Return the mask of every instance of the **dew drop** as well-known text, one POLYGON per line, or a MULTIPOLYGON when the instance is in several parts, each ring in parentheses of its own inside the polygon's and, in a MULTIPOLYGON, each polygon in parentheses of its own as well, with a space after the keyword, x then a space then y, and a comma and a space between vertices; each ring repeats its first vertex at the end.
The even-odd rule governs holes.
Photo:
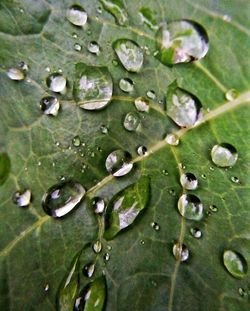
POLYGON ((143 245, 145 244, 145 241, 144 240, 140 240, 140 244, 143 245))
POLYGON ((141 112, 148 112, 149 110, 149 103, 148 99, 147 99, 144 97, 139 97, 135 99, 134 103, 137 110, 141 112))
POLYGON ((94 199, 93 197, 92 203, 93 209, 94 207, 94 212, 98 214, 102 214, 104 212, 105 208, 105 203, 104 199, 103 199, 99 197, 95 197, 94 199))
POLYGON ((66 215, 70 212, 80 203, 86 192, 82 185, 73 181, 64 181, 55 185, 48 189, 48 190, 44 195, 42 201, 42 206, 45 212, 49 215, 53 217, 58 218, 62 217, 66 215))
POLYGON ((88 45, 88 46, 87 48, 90 53, 94 54, 99 55, 100 51, 100 48, 97 42, 95 41, 91 41, 88 45))
POLYGON ((100 253, 102 249, 102 244, 98 239, 93 245, 93 249, 95 253, 100 253))
POLYGON ((165 139, 165 140, 167 143, 168 144, 174 146, 175 146, 179 145, 179 137, 177 135, 173 134, 168 134, 165 139))
POLYGON ((109 261, 110 259, 110 254, 109 253, 105 253, 104 255, 104 259, 105 261, 109 261))
POLYGON ((229 101, 235 100, 238 96, 239 94, 237 90, 235 89, 232 89, 228 90, 225 94, 225 98, 229 101))
POLYGON ((152 228, 156 231, 159 231, 160 229, 160 225, 158 223, 154 222, 153 222, 150 224, 152 228))
POLYGON ((23 61, 22 61, 18 63, 18 67, 22 70, 26 72, 26 70, 27 72, 29 68, 27 64, 28 63, 26 63, 23 61))
POLYGON ((152 11, 151 10, 151 9, 145 7, 141 7, 139 11, 139 15, 141 19, 141 23, 146 25, 152 30, 157 30, 158 26, 157 25, 156 19, 155 19, 152 11))
POLYGON ((189 62, 203 58, 207 54, 209 46, 208 41, 208 37, 205 29, 199 24, 193 21, 189 20, 178 20, 162 24, 158 31, 156 35, 156 43, 158 51, 157 57, 163 64, 167 65, 171 65, 179 63, 184 63, 189 62))
POLYGON ((173 246, 173 254, 176 260, 179 261, 183 262, 188 260, 189 256, 189 251, 186 245, 184 244, 182 244, 178 242, 176 242, 173 246))
POLYGON ((16 191, 13 196, 13 202, 20 207, 28 207, 30 204, 32 196, 31 194, 31 190, 28 189, 24 191, 16 191))
POLYGON ((44 291, 47 292, 49 291, 49 284, 46 284, 44 287, 44 291))
POLYGON ((196 228, 191 228, 190 231, 191 234, 194 238, 199 239, 202 237, 202 233, 200 229, 196 228))
POLYGON ((184 194, 179 198, 178 205, 178 209, 180 213, 184 218, 192 220, 200 220, 203 216, 203 205, 198 197, 194 195, 190 195, 184 194))
POLYGON ((198 181, 194 174, 190 173, 185 173, 183 174, 182 174, 180 178, 180 182, 183 188, 189 190, 195 190, 198 186, 198 181))
POLYGON ((69 22, 76 26, 83 26, 86 24, 87 20, 87 14, 83 8, 79 5, 73 5, 67 10, 66 15, 66 16, 69 22))
POLYGON ((136 131, 136 130, 140 124, 140 118, 138 114, 139 113, 131 112, 127 114, 126 115, 123 122, 124 128, 129 131, 136 131))
POLYGON ((147 155, 147 148, 144 146, 139 146, 137 149, 137 153, 140 157, 141 156, 147 155))
POLYGON ((101 133, 103 134, 107 134, 108 133, 108 129, 105 125, 101 125, 100 128, 101 133))
POLYGON ((217 206, 215 205, 210 205, 209 207, 210 211, 215 212, 219 211, 218 210, 217 206))
POLYGON ((111 153, 108 156, 106 160, 105 164, 107 171, 113 175, 113 176, 118 177, 123 176, 129 173, 133 167, 133 165, 132 163, 128 163, 130 162, 132 158, 130 154, 128 152, 121 150, 116 150, 111 153))
POLYGON ((238 158, 238 154, 236 148, 233 146, 227 143, 222 143, 214 146, 211 151, 211 156, 213 163, 220 167, 227 167, 234 166, 238 158))
POLYGON ((240 181, 238 177, 234 176, 233 177, 232 175, 231 180, 233 183, 240 184, 240 181))
POLYGON ((75 39, 79 37, 78 36, 77 33, 73 32, 75 33, 72 33, 72 37, 75 39))
POLYGON ((78 135, 76 136, 72 139, 72 143, 75 147, 79 147, 81 145, 81 141, 79 136, 78 135))
POLYGON ((84 266, 82 271, 83 275, 89 278, 91 278, 93 275, 95 271, 95 265, 94 263, 90 263, 84 266))
POLYGON ((120 89, 125 92, 128 93, 132 92, 134 89, 134 84, 132 80, 128 78, 122 78, 121 80, 120 78, 119 85, 120 89))
POLYGON ((78 43, 75 43, 74 45, 74 49, 77 51, 81 51, 82 50, 82 46, 78 43))
POLYGON ((42 98, 40 102, 40 108, 43 112, 44 114, 48 115, 57 116, 60 108, 60 103, 58 99, 54 96, 47 96, 43 98, 42 98))
POLYGON ((245 289, 240 287, 238 290, 239 295, 242 297, 247 297, 247 293, 245 289))
POLYGON ((105 10, 107 11, 114 16, 115 19, 117 24, 123 26, 125 26, 128 22, 128 15, 126 10, 124 6, 122 1, 118 0, 100 0, 105 10))
POLYGON ((9 68, 6 73, 8 77, 12 80, 19 81, 24 80, 25 76, 24 71, 20 69, 16 68, 9 68))
POLYGON ((46 83, 50 90, 54 92, 61 93, 65 91, 66 85, 67 82, 65 77, 62 74, 58 73, 54 73, 47 77, 46 82, 46 83))
POLYGON ((170 175, 169 174, 168 171, 164 169, 163 171, 162 169, 162 173, 166 176, 170 175))
POLYGON ((156 97, 156 95, 154 91, 152 90, 148 90, 146 94, 148 98, 154 100, 156 97))
POLYGON ((242 278, 245 276, 246 276, 248 268, 247 263, 245 259, 240 253, 230 250, 225 250, 223 254, 223 259, 224 265, 227 270, 230 274, 236 278, 242 278))

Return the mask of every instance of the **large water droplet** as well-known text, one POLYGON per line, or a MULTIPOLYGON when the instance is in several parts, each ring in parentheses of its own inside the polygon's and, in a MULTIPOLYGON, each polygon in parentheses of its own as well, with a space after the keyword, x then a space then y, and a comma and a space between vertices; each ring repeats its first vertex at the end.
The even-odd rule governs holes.
POLYGON ((84 276, 89 277, 87 278, 91 278, 93 275, 95 271, 95 265, 94 263, 90 263, 84 266, 82 271, 84 276))
POLYGON ((134 103, 137 110, 141 112, 148 112, 149 110, 149 103, 148 99, 147 99, 143 97, 139 97, 135 99, 134 103))
POLYGON ((24 191, 16 191, 13 196, 13 202, 19 206, 20 207, 28 207, 31 201, 31 190, 28 189, 24 191))
POLYGON ((48 115, 57 116, 60 108, 60 104, 58 99, 56 97, 52 96, 49 96, 42 98, 40 102, 40 107, 44 114, 48 115))
POLYGON ((82 185, 73 181, 66 181, 55 185, 48 189, 48 190, 44 195, 42 201, 42 206, 45 212, 49 215, 53 217, 58 218, 66 215, 70 212, 80 203, 86 192, 82 185))
POLYGON ((180 182, 183 188, 189 190, 194 190, 196 189, 198 185, 198 181, 194 174, 190 173, 186 173, 182 174, 180 178, 180 182))
POLYGON ((202 116, 201 110, 202 106, 198 98, 192 94, 183 89, 178 87, 176 82, 174 82, 169 86, 166 99, 167 111, 168 116, 178 125, 182 127, 191 127, 195 125, 199 121, 202 116))
POLYGON ((187 20, 178 20, 167 23, 162 24, 158 31, 156 35, 156 43, 158 51, 157 57, 163 64, 168 65, 189 62, 203 58, 207 54, 209 46, 208 43, 208 37, 205 29, 199 24, 193 21, 187 20))
POLYGON ((0 186, 4 184, 8 177, 10 172, 11 164, 10 159, 7 153, 0 153, 0 186))
POLYGON ((80 107, 84 109, 91 110, 95 110, 100 109, 106 106, 110 101, 112 96, 113 88, 113 84, 111 76, 107 68, 105 67, 98 67, 88 66, 83 63, 79 63, 75 65, 76 70, 76 74, 74 83, 73 92, 74 98, 80 107))
POLYGON ((165 139, 165 140, 167 143, 168 144, 173 146, 177 146, 179 143, 179 137, 177 135, 173 134, 168 134, 165 139))
POLYGON ((113 176, 118 177, 125 175, 130 172, 133 167, 133 165, 132 163, 128 163, 130 162, 132 158, 130 154, 128 152, 121 150, 116 150, 111 153, 108 156, 106 160, 105 164, 107 171, 113 175, 113 176))
POLYGON ((139 11, 139 15, 141 19, 141 22, 147 25, 150 29, 155 30, 158 28, 156 20, 154 17, 153 13, 150 8, 142 7, 139 11))
POLYGON ((126 25, 128 22, 128 15, 123 3, 122 0, 100 0, 102 4, 106 11, 107 11, 113 15, 116 21, 116 23, 122 26, 126 25))
POLYGON ((71 23, 76 26, 81 26, 85 25, 87 21, 87 17, 88 17, 86 12, 85 11, 81 6, 76 4, 77 5, 73 5, 67 10, 66 15, 66 16, 70 23, 71 23))
POLYGON ((235 165, 236 162, 238 158, 238 154, 236 148, 230 144, 226 143, 216 144, 212 149, 211 154, 212 161, 215 162, 213 163, 220 167, 229 167, 235 165))
POLYGON ((236 278, 240 278, 244 277, 247 273, 248 268, 247 263, 245 259, 240 253, 230 250, 225 250, 223 254, 223 259, 224 265, 229 273, 236 278))
POLYGON ((143 55, 143 51, 137 43, 131 40, 127 39, 120 39, 116 41, 115 41, 113 45, 115 51, 121 63, 127 71, 132 72, 139 72, 143 65, 143 61, 144 57, 143 55))
POLYGON ((135 131, 138 127, 140 124, 140 118, 138 114, 138 113, 131 112, 127 114, 126 113, 123 124, 125 129, 129 131, 135 131))
POLYGON ((182 244, 178 242, 176 242, 173 246, 173 254, 175 258, 177 261, 181 261, 183 262, 188 260, 189 256, 189 251, 186 245, 184 244, 182 244))
POLYGON ((92 203, 93 209, 94 207, 94 212, 98 214, 100 214, 104 212, 105 208, 105 203, 104 199, 103 199, 99 197, 95 197, 94 199, 93 197, 92 203))
POLYGON ((65 91, 66 85, 67 82, 65 77, 62 74, 58 73, 54 73, 47 77, 46 82, 46 83, 50 90, 52 90, 54 92, 61 93, 65 91))
POLYGON ((203 216, 203 205, 198 197, 194 195, 188 195, 184 194, 179 198, 178 205, 178 209, 180 213, 184 218, 192 220, 200 220, 203 216))
POLYGON ((6 73, 8 77, 12 80, 21 81, 19 80, 24 80, 25 76, 24 71, 18 68, 9 68, 6 73))
POLYGON ((97 42, 96 41, 92 41, 88 44, 88 48, 87 46, 89 52, 93 54, 94 54, 98 55, 100 52, 100 48, 97 42))
POLYGON ((120 89, 125 92, 128 93, 132 92, 134 89, 134 85, 132 80, 128 78, 122 78, 121 80, 120 78, 119 85, 120 89))

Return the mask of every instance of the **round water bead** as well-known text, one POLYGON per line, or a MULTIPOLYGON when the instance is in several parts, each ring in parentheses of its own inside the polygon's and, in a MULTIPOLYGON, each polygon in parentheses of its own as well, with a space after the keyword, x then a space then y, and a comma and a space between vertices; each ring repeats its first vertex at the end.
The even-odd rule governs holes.
POLYGON ((67 82, 66 78, 60 73, 54 73, 47 77, 46 82, 47 85, 51 91, 59 93, 63 92, 65 90, 67 82))
POLYGON ((190 195, 184 194, 179 198, 178 203, 178 209, 180 213, 184 218, 192 220, 200 220, 203 216, 203 205, 198 197, 194 195, 190 195))
POLYGON ((122 78, 121 80, 120 78, 119 85, 120 89, 125 92, 128 93, 132 92, 134 89, 134 84, 132 80, 128 78, 122 78))
POLYGON ((231 101, 237 98, 239 94, 237 90, 235 89, 232 89, 228 90, 225 94, 225 98, 229 101, 231 101))
POLYGON ((191 235, 197 239, 200 239, 202 237, 202 233, 200 229, 196 228, 191 228, 190 231, 191 235))
POLYGON ((190 173, 186 173, 182 174, 180 178, 180 182, 183 188, 189 190, 194 190, 196 189, 198 185, 198 181, 194 174, 190 173))
POLYGON ((48 115, 57 116, 60 108, 60 104, 58 99, 54 96, 47 96, 43 98, 42 98, 40 102, 40 109, 42 110, 44 114, 48 115))
POLYGON ((184 244, 182 244, 178 242, 176 242, 173 246, 173 254, 176 260, 179 261, 183 262, 188 260, 189 256, 189 251, 186 245, 184 244))
POLYGON ((75 4, 76 5, 72 5, 68 10, 67 9, 66 16, 70 23, 71 23, 76 26, 83 26, 86 24, 88 16, 84 9, 79 5, 75 4))
POLYGON ((88 46, 87 48, 90 53, 98 55, 100 52, 100 48, 97 42, 95 41, 91 41, 88 45, 88 46))
POLYGON ((92 203, 93 209, 94 207, 94 212, 98 214, 100 214, 104 212, 105 208, 105 203, 104 199, 103 199, 99 197, 95 197, 94 199, 93 197, 92 203))
POLYGON ((168 144, 173 146, 177 146, 179 143, 179 137, 177 135, 173 134, 168 134, 165 139, 165 140, 167 143, 168 144))
POLYGON ((137 110, 141 112, 148 112, 149 110, 149 103, 148 99, 147 99, 144 97, 139 97, 135 99, 134 103, 137 110))
POLYGON ((238 158, 238 154, 236 148, 230 144, 226 143, 220 143, 222 144, 217 144, 214 146, 213 147, 211 151, 211 156, 213 163, 220 167, 227 167, 234 166, 238 158))
POLYGON ((25 76, 24 71, 18 68, 9 68, 6 73, 8 77, 12 80, 19 81, 24 80, 25 76))
POLYGON ((90 263, 88 264, 87 264, 84 266, 82 271, 83 275, 89 278, 91 278, 93 275, 95 271, 95 265, 94 263, 90 263))
POLYGON ((76 136, 72 139, 72 143, 75 147, 79 147, 81 144, 81 140, 79 136, 78 135, 76 136))
POLYGON ((108 156, 106 160, 105 164, 107 171, 113 175, 113 176, 118 177, 123 176, 127 174, 131 171, 133 167, 133 163, 128 163, 130 162, 132 158, 130 154, 130 153, 127 152, 122 150, 116 150, 111 153, 108 156))
POLYGON ((31 201, 31 190, 28 189, 24 191, 16 191, 13 196, 13 202, 19 206, 20 207, 28 207, 31 201))
POLYGON ((239 253, 232 250, 225 250, 223 254, 223 261, 224 265, 229 273, 236 278, 242 278, 245 276, 246 276, 248 268, 246 259, 239 253))
POLYGON ((129 131, 135 131, 138 127, 140 124, 140 118, 138 114, 139 113, 131 112, 127 114, 126 115, 123 122, 124 128, 129 131))
POLYGON ((137 154, 140 156, 147 155, 147 148, 144 146, 139 146, 137 149, 137 154))

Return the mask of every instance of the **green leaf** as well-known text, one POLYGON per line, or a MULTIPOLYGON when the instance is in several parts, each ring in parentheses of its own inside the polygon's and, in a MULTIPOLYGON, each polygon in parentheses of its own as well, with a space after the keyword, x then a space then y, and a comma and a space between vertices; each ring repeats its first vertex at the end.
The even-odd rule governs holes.
MULTIPOLYGON (((163 0, 132 1, 88 0, 78 2, 53 0, 32 1, 28 0, 1 0, 0 5, 0 156, 5 155, 0 162, 0 310, 33 310, 56 311, 57 294, 64 276, 68 275, 72 262, 84 245, 93 245, 97 240, 103 248, 96 254, 90 246, 83 252, 79 264, 79 289, 94 283, 105 274, 106 300, 103 310, 170 311, 203 311, 208 310, 249 311, 250 233, 249 229, 250 149, 249 139, 250 99, 250 44, 249 1, 163 0), (161 24, 183 19, 193 20, 205 29, 209 39, 209 49, 206 55, 198 61, 170 66, 166 65, 177 61, 171 50, 163 49, 161 63, 158 58, 157 30, 161 24), (105 213, 96 215, 90 201, 95 197, 103 199, 112 212, 112 201, 121 193, 126 192, 126 198, 131 198, 134 187, 140 183, 140 176, 149 176, 151 188, 147 206, 133 224, 109 240, 105 239, 105 213), (107 70, 113 82, 112 96, 103 110, 91 111, 80 108, 74 97, 74 84, 77 79, 77 67, 79 63, 84 64, 80 71, 104 76, 101 67, 107 70), (65 179, 80 183, 87 191, 85 197, 73 212, 58 220, 46 215, 41 204, 44 192, 65 179), (178 88, 200 100, 203 116, 186 128, 181 128, 169 116, 169 102, 166 96, 175 80, 178 88), (120 64, 113 47, 114 41, 126 39, 136 43, 143 50, 143 65, 138 73, 129 72, 120 64), (116 150, 131 154, 133 168, 127 175, 116 178, 108 173, 105 166, 106 157, 116 150), (179 197, 190 199, 190 195, 197 197, 203 209, 203 216, 198 220, 185 219, 178 209, 179 197), (85 24, 81 27, 73 25, 67 18, 67 10, 74 4, 80 5, 88 16, 85 24), (232 167, 221 167, 221 157, 214 162, 214 153, 229 145, 234 147, 232 167), (57 115, 46 115, 40 108, 41 98, 55 96, 60 104, 57 115), (66 79, 66 88, 56 93, 49 89, 46 81, 49 76, 58 73, 66 79), (29 189, 32 194, 32 203, 24 209, 12 201, 13 193, 29 189), (184 173, 191 173, 198 179, 198 188, 188 191, 181 186, 180 177, 184 173), (140 125, 133 131, 127 131, 123 124, 127 113, 140 114, 140 125), (149 95, 148 108, 139 112, 133 102, 149 95), (95 272, 90 279, 82 274, 83 265, 95 263, 95 272), (119 86, 121 78, 133 81, 131 93, 125 93, 119 86), (89 52, 90 42, 97 42, 101 53, 95 54, 89 52), (165 140, 166 134, 174 134, 180 143, 171 144, 171 139, 165 140), (138 154, 138 150, 146 151, 138 154)), ((174 49, 185 45, 185 41, 177 40, 174 49)), ((228 165, 228 152, 222 156, 228 165)), ((195 205, 189 204, 191 211, 195 205)), ((185 56, 188 61, 194 58, 185 56)))

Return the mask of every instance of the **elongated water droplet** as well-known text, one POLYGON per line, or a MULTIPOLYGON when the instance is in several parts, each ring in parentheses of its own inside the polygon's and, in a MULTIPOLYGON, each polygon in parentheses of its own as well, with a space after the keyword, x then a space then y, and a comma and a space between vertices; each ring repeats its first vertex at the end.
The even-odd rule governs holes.
POLYGON ((88 66, 83 63, 78 63, 75 67, 76 72, 73 90, 74 99, 78 104, 81 108, 88 110, 95 110, 103 108, 110 102, 112 96, 113 90, 113 84, 111 76, 107 68, 105 67, 98 67, 88 66))
POLYGON ((228 90, 225 94, 225 98, 229 101, 231 101, 237 98, 239 94, 237 90, 235 89, 232 89, 228 90))
POLYGON ((148 112, 149 110, 149 103, 148 99, 147 99, 143 97, 139 97, 135 99, 134 103, 137 110, 141 112, 148 112))
POLYGON ((42 201, 42 206, 45 212, 49 215, 53 217, 58 218, 62 217, 66 215, 70 212, 80 203, 86 192, 82 185, 73 181, 65 181, 55 185, 48 189, 48 190, 44 195, 42 201))
POLYGON ((137 149, 137 154, 140 156, 147 155, 147 148, 144 146, 139 146, 137 149))
POLYGON ((123 3, 122 0, 100 0, 105 10, 107 11, 115 17, 116 23, 122 26, 125 26, 128 22, 128 15, 123 3))
POLYGON ((93 245, 93 249, 95 253, 100 253, 102 249, 102 244, 98 239, 93 245))
POLYGON ((128 163, 130 162, 132 158, 130 154, 128 152, 121 150, 116 150, 111 153, 108 156, 105 163, 107 171, 113 175, 113 176, 118 177, 125 175, 129 173, 133 167, 133 165, 132 163, 128 163))
POLYGON ((186 173, 182 174, 180 178, 180 182, 183 188, 187 189, 188 190, 195 190, 198 186, 198 181, 194 174, 190 173, 186 173))
POLYGON ((140 124, 140 118, 138 114, 138 113, 131 112, 127 114, 126 113, 123 124, 125 129, 129 131, 135 131, 138 127, 140 124))
POLYGON ((19 81, 24 80, 25 76, 24 71, 18 68, 9 68, 6 73, 8 77, 12 80, 14 80, 19 81))
POLYGON ((156 95, 154 91, 152 90, 148 90, 146 94, 148 98, 154 100, 156 97, 156 95))
POLYGON ((104 212, 105 208, 105 203, 104 199, 103 199, 99 197, 95 197, 94 199, 93 197, 92 203, 93 209, 94 207, 94 212, 98 214, 100 214, 104 212))
POLYGON ((243 256, 239 253, 232 250, 225 250, 223 254, 223 259, 224 265, 227 270, 230 274, 236 278, 242 278, 245 276, 246 276, 248 268, 247 263, 247 262, 243 256))
POLYGON ((54 73, 47 77, 46 82, 46 83, 50 90, 54 92, 61 93, 65 91, 66 85, 67 82, 65 77, 62 74, 58 73, 54 73))
POLYGON ((147 25, 150 29, 155 30, 158 28, 156 18, 155 20, 154 15, 150 8, 145 7, 141 7, 139 11, 139 15, 141 19, 141 22, 147 25))
POLYGON ((103 258, 104 258, 105 261, 109 261, 110 259, 110 254, 109 253, 105 253, 103 258))
POLYGON ((139 72, 143 65, 144 56, 143 55, 143 51, 137 43, 131 40, 127 39, 118 39, 120 40, 115 41, 113 45, 115 51, 121 63, 127 71, 132 72, 139 72))
POLYGON ((213 163, 220 167, 227 167, 234 166, 238 158, 238 154, 236 148, 230 144, 226 143, 216 144, 212 149, 211 154, 212 161, 215 162, 213 163))
POLYGON ((13 196, 13 202, 19 206, 20 207, 28 207, 31 201, 31 190, 28 189, 24 191, 16 191, 13 196))
POLYGON ((78 43, 75 43, 74 45, 74 49, 77 51, 81 51, 82 50, 82 46, 78 43))
POLYGON ((43 112, 44 114, 48 115, 57 116, 60 108, 60 104, 58 99, 56 97, 52 96, 47 96, 43 98, 42 98, 40 102, 40 108, 43 112))
POLYGON ((209 207, 210 211, 215 212, 219 211, 218 210, 217 206, 213 205, 210 205, 209 207))
POLYGON ((168 134, 165 139, 165 140, 167 143, 168 144, 173 146, 177 146, 179 143, 179 137, 177 135, 173 134, 168 134))
POLYGON ((188 195, 184 194, 179 198, 178 205, 178 209, 180 213, 184 218, 192 220, 200 220, 203 216, 203 205, 198 197, 194 195, 188 195))
POLYGON ((71 23, 76 26, 83 26, 85 25, 87 21, 87 17, 88 17, 86 12, 85 11, 80 5, 76 4, 74 5, 73 5, 67 10, 66 15, 66 16, 70 23, 71 23))
POLYGON ((163 64, 167 65, 171 65, 179 63, 184 63, 189 62, 203 58, 207 54, 209 46, 208 43, 208 37, 205 29, 199 24, 193 21, 187 20, 179 20, 168 23, 164 23, 159 29, 156 35, 156 43, 158 51, 157 57, 163 64))
POLYGON ((202 233, 200 229, 196 228, 191 228, 190 231, 191 235, 197 239, 200 239, 202 237, 202 233))
POLYGON ((192 94, 183 89, 178 87, 176 82, 174 82, 169 86, 166 99, 167 111, 168 116, 178 125, 181 127, 192 127, 201 119, 202 115, 201 110, 202 106, 198 98, 192 94))
POLYGON ((83 275, 89 278, 91 278, 93 275, 95 271, 95 265, 94 263, 90 263, 84 266, 82 271, 83 275))
POLYGON ((173 254, 176 260, 179 261, 183 262, 188 260, 189 256, 189 251, 186 245, 184 244, 182 244, 178 242, 176 242, 173 246, 173 254))
POLYGON ((128 78, 122 78, 119 82, 119 86, 121 90, 127 93, 129 93, 133 91, 134 89, 134 85, 132 80, 128 78))
POLYGON ((238 177, 234 176, 233 177, 232 175, 231 180, 233 183, 240 184, 240 181, 238 177))
POLYGON ((100 48, 97 42, 96 41, 92 41, 88 44, 88 48, 87 46, 89 52, 93 54, 94 54, 98 55, 100 52, 100 48))
POLYGON ((7 153, 0 153, 0 186, 4 184, 8 177, 10 172, 11 164, 10 159, 7 153))

